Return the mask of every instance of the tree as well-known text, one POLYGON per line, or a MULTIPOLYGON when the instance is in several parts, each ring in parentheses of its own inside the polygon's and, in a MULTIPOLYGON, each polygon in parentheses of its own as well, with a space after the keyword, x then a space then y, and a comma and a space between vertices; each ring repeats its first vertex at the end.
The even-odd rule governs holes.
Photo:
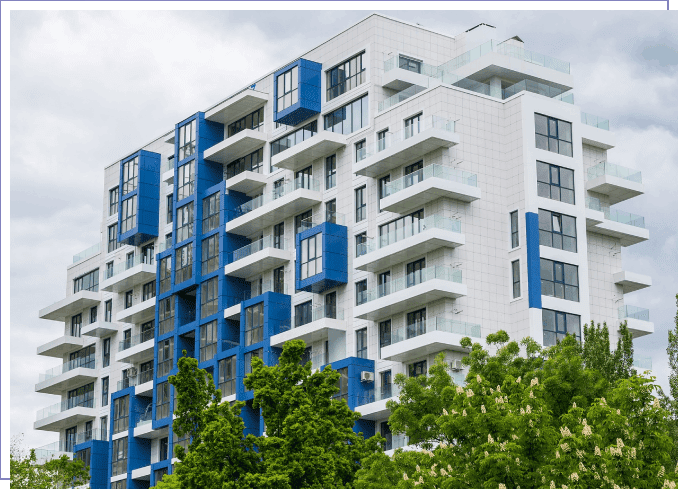
POLYGON ((659 388, 662 406, 670 412, 671 417, 669 425, 670 433, 674 441, 671 451, 671 457, 674 462, 678 462, 678 293, 676 299, 677 312, 674 321, 676 329, 668 331, 668 341, 667 352, 669 363, 669 397, 659 388))
POLYGON ((584 338, 582 356, 585 366, 590 369, 599 371, 607 381, 613 384, 621 380, 630 378, 633 374, 633 340, 626 321, 620 323, 617 347, 614 353, 610 351, 609 329, 605 323, 595 326, 593 320, 589 326, 584 324, 584 338))

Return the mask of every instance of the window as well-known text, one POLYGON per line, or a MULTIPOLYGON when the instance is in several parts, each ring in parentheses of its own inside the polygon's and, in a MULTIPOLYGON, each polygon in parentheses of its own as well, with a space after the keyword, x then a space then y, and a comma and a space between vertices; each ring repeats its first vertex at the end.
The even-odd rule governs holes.
POLYGON ((363 57, 364 53, 361 53, 356 56, 327 71, 326 76, 327 95, 325 100, 329 101, 350 90, 364 83, 366 78, 366 69, 363 64, 363 57))
POLYGON ((273 184, 273 198, 275 199, 279 198, 284 195, 284 178, 283 178, 276 180, 273 184))
POLYGON ((510 213, 511 240, 511 249, 519 247, 519 240, 518 217, 518 212, 517 210, 510 213))
POLYGON ((577 340, 581 341, 581 335, 580 316, 546 309, 542 309, 543 336, 543 342, 544 346, 552 346, 563 339, 566 334, 574 334, 577 340))
POLYGON ((337 386, 339 391, 333 395, 333 399, 339 399, 348 400, 348 367, 344 367, 336 370, 340 375, 337 386))
POLYGON ((203 212, 202 233, 206 233, 219 227, 219 202, 220 200, 219 193, 216 193, 204 199, 203 200, 203 212))
POLYGON ((573 170, 537 161, 538 196, 571 204, 575 204, 574 187, 574 172, 573 170))
POLYGON ((154 320, 141 324, 141 333, 139 339, 139 344, 154 338, 154 320))
POLYGON ((273 244, 274 248, 279 249, 284 249, 284 222, 274 225, 273 231, 273 235, 274 239, 273 244))
POLYGON ((542 209, 539 209, 539 231, 540 245, 556 248, 571 252, 577 252, 576 223, 576 218, 574 217, 542 209))
POLYGON ((94 344, 74 352, 69 354, 69 369, 73 369, 79 367, 91 368, 95 368, 95 348, 94 344))
POLYGON ((70 336, 75 337, 81 337, 82 317, 81 313, 71 317, 71 321, 70 336))
POLYGON ((392 374, 391 370, 385 370, 387 371, 380 372, 381 396, 382 399, 386 399, 392 397, 392 374))
MULTIPOLYGON (((139 381, 139 385, 152 381, 154 372, 153 364, 153 360, 140 364, 139 372, 140 371, 139 381)), ((153 327, 143 338, 150 339, 154 338, 154 326, 153 328, 154 321, 149 323, 153 327)))
POLYGON ((124 308, 127 309, 133 306, 133 290, 132 290, 125 292, 125 299, 124 308))
POLYGON ((423 180, 423 160, 409 165, 404 168, 404 181, 403 186, 406 188, 416 184, 423 180))
POLYGON ((364 186, 355 190, 355 223, 360 222, 365 219, 366 219, 367 215, 366 190, 366 186, 364 186))
MULTIPOLYGON (((154 476, 155 482, 156 484, 161 481, 163 480, 164 476, 168 474, 168 469, 167 467, 163 467, 154 471, 154 476)), ((165 442, 167 445, 167 438, 165 438, 166 442, 165 442)), ((117 489, 112 487, 111 489, 117 489)))
POLYGON ((95 292, 98 292, 99 278, 99 270, 98 268, 90 272, 75 279, 74 280, 74 293, 76 293, 83 290, 95 292))
POLYGON ((168 437, 165 437, 160 439, 159 446, 159 461, 162 461, 167 460, 169 453, 169 441, 168 437))
POLYGON ((421 113, 415 116, 405 120, 405 130, 404 137, 405 139, 419 133, 420 131, 421 113))
POLYGON ((69 410, 76 407, 83 407, 94 408, 94 383, 91 383, 84 386, 68 391, 67 396, 67 406, 69 410))
POLYGON ((403 69, 417 73, 421 73, 421 68, 422 62, 418 60, 401 55, 399 55, 399 68, 403 69))
POLYGON ((177 249, 176 252, 176 262, 175 283, 178 284, 188 279, 192 278, 192 245, 190 242, 189 244, 177 249))
POLYGON ((179 167, 177 171, 178 172, 176 185, 177 191, 177 201, 179 201, 190 196, 195 192, 194 183, 194 160, 179 167))
POLYGON ((133 251, 128 253, 127 252, 125 263, 125 269, 127 270, 134 266, 134 264, 135 252, 133 251))
POLYGON ((360 257, 368 252, 367 245, 367 236, 366 231, 355 236, 355 241, 356 247, 355 256, 360 257))
POLYGON ((336 198, 325 203, 325 222, 332 223, 336 224, 337 219, 336 204, 336 198))
POLYGON ((114 262, 112 261, 106 263, 105 276, 106 280, 107 279, 113 276, 113 274, 114 262))
POLYGON ((276 112, 279 113, 298 102, 298 66, 296 66, 277 77, 277 101, 276 112))
POLYGON ((301 252, 300 275, 300 279, 303 280, 322 272, 322 241, 323 237, 321 233, 320 233, 300 241, 301 252))
POLYGON ((113 489, 127 489, 126 482, 128 481, 125 479, 114 482, 111 482, 111 484, 110 488, 113 489))
POLYGON ((572 138, 571 123, 535 113, 536 148, 545 150, 567 156, 573 157, 572 146, 572 138))
POLYGON ((326 180, 325 185, 326 190, 328 190, 335 187, 337 183, 337 174, 336 155, 332 155, 327 157, 325 163, 325 176, 326 180))
POLYGON ((101 403, 102 407, 108 405, 109 399, 109 377, 104 377, 101 381, 101 403))
POLYGON ((262 131, 264 126, 264 108, 261 108, 232 123, 228 127, 228 138, 246 129, 250 129, 256 131, 262 131))
POLYGON ((380 348, 391 345, 391 319, 385 321, 379 322, 379 344, 380 348))
POLYGON ((109 300, 105 302, 105 310, 104 321, 107 322, 112 322, 112 300, 109 300))
POLYGON ((173 194, 170 194, 166 196, 166 205, 167 209, 166 218, 166 223, 169 223, 168 224, 173 222, 173 194))
POLYGON ((215 320, 200 327, 200 362, 204 362, 213 359, 217 352, 217 321, 215 320))
POLYGON ((145 264, 153 265, 155 261, 155 254, 154 243, 149 243, 151 244, 146 245, 141 248, 141 262, 145 264))
POLYGON ((511 265, 512 271, 512 295, 513 299, 517 299, 521 296, 520 275, 520 267, 519 260, 514 260, 511 265))
POLYGON ((193 202, 190 203, 177 209, 177 232, 176 236, 177 238, 176 242, 179 243, 193 236, 193 224, 194 220, 193 209, 193 202))
POLYGON ((377 151, 381 151, 385 149, 386 147, 387 138, 388 132, 388 128, 377 133, 377 151))
MULTIPOLYGON (((108 416, 101 416, 100 421, 100 431, 102 440, 107 440, 108 438, 108 416)), ((108 399, 106 399, 106 405, 108 405, 108 399)))
POLYGON ((578 271, 577 266, 545 259, 540 259, 541 291, 542 295, 549 296, 572 301, 579 302, 578 271))
POLYGON ((232 178, 245 171, 249 171, 257 173, 261 173, 263 166, 263 147, 252 153, 242 157, 232 162, 227 165, 227 178, 232 178))
POLYGON ((162 419, 168 417, 170 414, 170 385, 167 381, 162 383, 157 384, 156 389, 156 419, 162 419))
POLYGON ((383 177, 378 180, 378 212, 382 211, 380 207, 380 200, 386 197, 386 192, 387 184, 390 183, 390 175, 386 175, 388 176, 383 177))
POLYGON ((408 365, 408 377, 417 377, 421 375, 427 375, 427 364, 426 359, 422 361, 413 363, 408 365))
POLYGON ((367 141, 363 140, 356 143, 355 144, 355 161, 357 162, 363 160, 367 155, 366 142, 367 141))
POLYGON ((365 279, 356 283, 355 285, 356 301, 356 305, 364 304, 367 300, 367 280, 365 279))
POLYGON ((220 360, 218 365, 219 373, 219 388, 222 394, 222 398, 228 396, 235 394, 236 360, 236 356, 231 357, 220 360))
POLYGON ((160 278, 159 277, 160 294, 168 292, 171 288, 171 255, 161 259, 159 268, 160 278))
POLYGON ((119 189, 119 187, 117 186, 110 190, 109 191, 109 216, 112 216, 118 212, 119 189))
POLYGON ((310 189, 312 181, 312 165, 305 168, 296 172, 295 177, 297 188, 303 188, 310 189))
POLYGON ((74 460, 79 460, 83 462, 86 469, 89 469, 91 460, 91 448, 87 448, 74 453, 74 460))
POLYGON ((132 196, 132 197, 122 201, 121 208, 121 216, 120 220, 121 228, 121 235, 135 228, 136 226, 137 204, 137 195, 132 196))
POLYGON ((132 159, 123 163, 122 172, 122 179, 123 183, 122 194, 123 196, 130 192, 136 190, 138 183, 138 156, 132 159))
POLYGON ((171 337, 158 343, 158 366, 157 377, 160 378, 169 374, 173 366, 174 352, 174 337, 171 337))
POLYGON ((317 120, 314 120, 303 127, 276 140, 271 143, 271 157, 304 141, 314 136, 317 132, 317 120))
POLYGON ((424 271, 425 267, 425 258, 423 258, 407 264, 407 287, 409 287, 422 283, 425 279, 424 271))
POLYGON ((112 476, 116 476, 127 472, 127 461, 128 441, 128 437, 124 437, 113 441, 112 464, 112 476))
POLYGON ((89 324, 92 324, 97 322, 98 312, 98 307, 95 306, 95 307, 90 308, 89 319, 89 324))
POLYGON ((102 348, 102 366, 107 368, 110 364, 110 343, 111 339, 106 337, 103 341, 102 348))
POLYGON ((356 331, 356 354, 357 358, 361 358, 366 359, 367 357, 367 328, 363 328, 363 329, 356 331))
POLYGON ((383 421, 380 425, 380 432, 381 436, 385 438, 384 451, 393 449, 393 444, 392 433, 389 426, 387 421, 383 421))
POLYGON ((263 340, 263 326, 264 318, 263 303, 259 303, 245 308, 245 347, 250 346, 263 340))
POLYGON ((217 313, 218 309, 218 283, 219 277, 214 277, 201 284, 201 318, 205 318, 217 313))
POLYGON ((389 270, 378 275, 378 286, 377 291, 378 297, 382 297, 391 293, 390 288, 391 278, 391 274, 389 270))
POLYGON ((113 251, 118 248, 117 237, 117 223, 108 227, 108 235, 107 250, 109 253, 113 251))
POLYGON ((346 105, 335 110, 324 117, 324 130, 342 134, 349 134, 369 125, 369 109, 368 94, 346 105))
POLYGON ((263 348, 258 349, 250 352, 245 353, 244 357, 245 363, 245 373, 246 375, 252 372, 252 358, 258 358, 263 360, 263 348))
POLYGON ((219 235, 215 234, 202 241, 202 275, 206 275, 217 270, 219 266, 219 235))
POLYGON ((159 306, 159 334, 162 335, 168 333, 174 329, 174 302, 173 297, 168 297, 161 300, 159 306))
POLYGON ((308 301, 301 304, 295 305, 294 327, 298 327, 312 322, 312 301, 308 301))
POLYGON ((421 335, 426 333, 426 308, 411 312, 407 314, 407 320, 406 335, 408 339, 421 335))
POLYGON ((295 233, 297 234, 305 230, 310 228, 307 223, 312 221, 312 209, 305 212, 296 216, 295 217, 295 233))
POLYGON ((114 417, 113 420, 113 434, 115 434, 128 430, 129 426, 129 395, 117 398, 113 402, 114 417))
POLYGON ((337 303, 336 292, 331 292, 326 294, 324 298, 324 306, 325 308, 324 313, 324 317, 333 319, 337 319, 337 303))
POLYGON ((196 121, 194 120, 179 128, 179 155, 178 159, 180 161, 194 154, 195 150, 196 132, 196 121))

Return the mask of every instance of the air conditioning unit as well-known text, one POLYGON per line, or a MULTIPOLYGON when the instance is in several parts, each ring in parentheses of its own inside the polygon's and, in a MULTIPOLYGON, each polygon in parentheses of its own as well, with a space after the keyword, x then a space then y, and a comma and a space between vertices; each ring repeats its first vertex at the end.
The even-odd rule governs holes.
POLYGON ((462 365, 462 361, 460 360, 455 360, 451 362, 451 367, 453 371, 458 371, 462 370, 463 366, 462 365))
POLYGON ((373 382, 375 377, 373 372, 367 371, 362 371, 361 374, 361 382, 373 382))
POLYGON ((137 375, 137 369, 134 367, 132 367, 127 370, 128 377, 136 377, 137 375))

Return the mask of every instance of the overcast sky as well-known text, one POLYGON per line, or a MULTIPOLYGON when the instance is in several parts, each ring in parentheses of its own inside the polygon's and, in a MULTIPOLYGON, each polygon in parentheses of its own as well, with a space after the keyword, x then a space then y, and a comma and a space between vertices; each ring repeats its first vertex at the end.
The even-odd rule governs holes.
MULTIPOLYGON (((175 123, 199 110, 203 110, 365 17, 369 12, 11 12, 11 435, 24 433, 27 446, 40 446, 58 439, 55 433, 32 431, 36 411, 59 401, 57 397, 33 392, 40 373, 57 365, 57 359, 36 356, 36 347, 61 335, 62 324, 38 319, 38 310, 64 297, 66 268, 74 255, 99 241, 104 167, 172 129, 175 123)), ((506 38, 519 34, 527 48, 571 62, 575 83, 575 102, 586 112, 608 118, 617 138, 617 147, 609 152, 610 162, 641 170, 648 193, 616 207, 645 217, 651 240, 622 250, 625 270, 652 275, 653 287, 626 296, 626 303, 650 308, 656 334, 636 340, 636 356, 651 356, 659 383, 667 387, 667 330, 672 327, 678 283, 678 193, 675 188, 678 171, 678 16, 672 12, 396 12, 382 11, 386 14, 453 36, 481 22, 497 26, 506 38)))

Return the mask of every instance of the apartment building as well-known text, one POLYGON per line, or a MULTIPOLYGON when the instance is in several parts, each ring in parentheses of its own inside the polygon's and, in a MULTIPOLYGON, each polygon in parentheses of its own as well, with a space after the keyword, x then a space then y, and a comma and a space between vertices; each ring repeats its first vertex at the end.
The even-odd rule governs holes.
POLYGON ((459 383, 464 379, 462 337, 469 336, 478 341, 503 328, 516 340, 529 336, 549 346, 569 332, 579 336, 585 321, 608 322, 614 342, 620 320, 626 320, 635 337, 653 333, 648 311, 633 305, 631 292, 651 285, 650 277, 622 268, 621 249, 650 238, 642 218, 616 208, 634 209, 632 198, 645 192, 640 172, 617 165, 606 153, 617 145, 607 120, 585 113, 576 104, 571 63, 535 52, 518 37, 498 37, 497 28, 483 23, 455 36, 438 33, 375 13, 215 105, 186 117, 164 135, 105 167, 100 242, 74 257, 67 271, 66 298, 39 311, 40 318, 56 321, 54 338, 38 348, 38 354, 54 357, 62 364, 41 375, 35 391, 59 396, 59 402, 36 413, 35 429, 59 433, 60 441, 39 451, 39 457, 67 452, 91 465, 90 488, 147 488, 172 470, 173 446, 189 443, 172 432, 173 390, 167 381, 184 349, 212 374, 226 401, 246 401, 242 414, 248 433, 262 434, 263 422, 243 384, 254 356, 275 365, 286 340, 306 340, 305 360, 320 368, 329 363, 341 373, 338 395, 363 416, 355 426, 368 437, 380 431, 391 449, 408 444, 406 439, 389 434, 387 400, 399 394, 392 382, 395 374, 422 375, 442 351, 459 383))

